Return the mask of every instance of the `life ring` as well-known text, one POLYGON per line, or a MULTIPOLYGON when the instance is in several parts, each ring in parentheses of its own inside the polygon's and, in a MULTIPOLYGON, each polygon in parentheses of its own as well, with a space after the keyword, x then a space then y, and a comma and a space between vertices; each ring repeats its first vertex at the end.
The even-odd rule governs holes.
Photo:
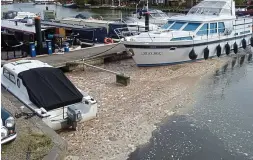
POLYGON ((235 42, 233 46, 234 52, 236 55, 238 52, 238 46, 236 42, 235 42))
POLYGON ((209 57, 209 50, 207 46, 204 50, 204 58, 206 61, 209 57))
POLYGON ((243 37, 242 44, 242 48, 245 49, 246 49, 247 45, 246 41, 243 37))
POLYGON ((251 47, 253 47, 253 37, 250 38, 251 47))
POLYGON ((192 60, 196 60, 196 59, 198 55, 196 54, 194 49, 193 48, 189 54, 189 58, 192 60))
POLYGON ((105 38, 104 41, 105 45, 106 44, 114 43, 113 39, 111 38, 105 38))
POLYGON ((230 53, 230 45, 227 43, 225 46, 225 50, 227 55, 231 54, 230 53))
POLYGON ((219 44, 216 48, 217 52, 217 57, 220 57, 221 55, 221 46, 219 44))

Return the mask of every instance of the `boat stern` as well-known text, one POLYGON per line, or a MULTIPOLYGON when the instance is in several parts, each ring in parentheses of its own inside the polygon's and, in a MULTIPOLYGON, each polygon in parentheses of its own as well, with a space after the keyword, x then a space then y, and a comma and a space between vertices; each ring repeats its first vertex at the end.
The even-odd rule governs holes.
POLYGON ((78 103, 68 106, 67 112, 68 120, 71 122, 69 123, 74 123, 87 121, 96 117, 97 115, 97 102, 89 96, 88 98, 86 97, 84 97, 83 101, 79 103, 78 103))

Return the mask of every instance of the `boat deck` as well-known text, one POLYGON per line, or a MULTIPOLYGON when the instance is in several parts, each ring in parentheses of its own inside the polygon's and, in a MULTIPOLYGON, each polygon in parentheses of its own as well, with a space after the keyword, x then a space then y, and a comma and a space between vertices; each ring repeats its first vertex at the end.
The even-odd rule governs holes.
MULTIPOLYGON (((38 56, 36 57, 26 57, 25 59, 39 60, 40 61, 47 63, 52 66, 58 68, 66 66, 66 63, 69 62, 77 61, 83 59, 88 59, 102 57, 109 57, 115 54, 124 52, 126 50, 123 44, 117 43, 113 44, 105 45, 103 44, 99 44, 95 46, 72 51, 62 54, 58 54, 46 55, 48 54, 38 56)), ((9 62, 7 61, 6 61, 2 63, 2 65, 9 62)), ((9 61, 15 61, 18 59, 13 59, 9 61)))

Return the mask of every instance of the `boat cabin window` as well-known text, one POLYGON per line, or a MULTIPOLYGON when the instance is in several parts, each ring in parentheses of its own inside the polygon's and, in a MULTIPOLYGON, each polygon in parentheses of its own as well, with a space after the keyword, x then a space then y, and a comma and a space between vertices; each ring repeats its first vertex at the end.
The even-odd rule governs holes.
POLYGON ((188 23, 184 29, 182 30, 187 31, 194 31, 199 27, 201 23, 188 23))
POLYGON ((3 73, 5 77, 15 84, 16 84, 15 76, 11 73, 5 68, 3 68, 3 73))
POLYGON ((224 22, 218 22, 218 33, 224 33, 225 29, 225 27, 224 22))
POLYGON ((168 21, 167 23, 160 27, 163 29, 167 29, 175 22, 173 21, 168 21))
POLYGON ((175 30, 180 30, 185 23, 186 22, 175 22, 170 28, 170 29, 175 30))
POLYGON ((9 78, 9 74, 8 69, 7 71, 4 67, 3 72, 4 76, 7 78, 9 78))
POLYGON ((209 33, 212 34, 217 33, 217 23, 210 23, 210 28, 209 33))
POLYGON ((17 85, 20 89, 20 81, 18 77, 17 80, 17 85))
POLYGON ((186 37, 182 37, 172 38, 171 41, 175 41, 188 40, 192 40, 192 37, 190 36, 186 37))
POLYGON ((200 29, 197 33, 197 35, 207 35, 208 33, 208 25, 206 22, 200 29))

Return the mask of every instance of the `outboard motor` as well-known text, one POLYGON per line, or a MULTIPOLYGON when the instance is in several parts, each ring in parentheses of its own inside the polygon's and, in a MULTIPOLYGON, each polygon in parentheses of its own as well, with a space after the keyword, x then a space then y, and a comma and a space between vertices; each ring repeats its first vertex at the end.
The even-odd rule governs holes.
POLYGON ((77 124, 77 122, 81 120, 82 119, 82 115, 80 110, 78 109, 77 108, 74 104, 73 106, 69 106, 67 109, 67 114, 69 121, 72 126, 73 129, 76 130, 77 124))

